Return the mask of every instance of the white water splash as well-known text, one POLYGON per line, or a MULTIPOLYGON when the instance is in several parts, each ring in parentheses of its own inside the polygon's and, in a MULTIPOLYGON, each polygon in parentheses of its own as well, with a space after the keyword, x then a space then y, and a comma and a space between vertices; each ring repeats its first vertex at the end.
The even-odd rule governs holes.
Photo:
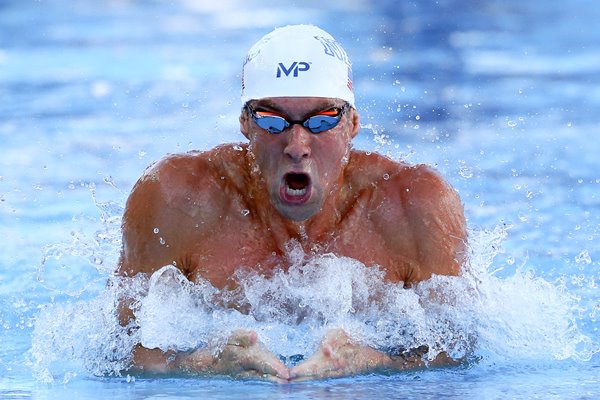
POLYGON ((498 278, 492 268, 493 257, 500 252, 505 230, 470 232, 471 260, 460 277, 436 276, 409 289, 385 282, 379 268, 366 266, 353 259, 328 254, 310 258, 292 243, 289 248, 289 271, 278 270, 270 279, 253 272, 237 273, 240 287, 232 291, 220 291, 207 282, 191 283, 174 266, 166 266, 148 278, 141 276, 131 279, 115 279, 101 295, 90 301, 77 301, 45 307, 37 318, 31 351, 34 368, 39 379, 48 381, 58 374, 84 370, 94 374, 118 374, 130 364, 130 350, 138 342, 147 347, 185 351, 224 340, 231 331, 242 328, 255 330, 272 351, 285 357, 312 354, 328 328, 343 328, 355 339, 377 348, 430 346, 429 358, 444 350, 457 358, 469 353, 493 359, 590 359, 599 346, 579 331, 575 321, 577 301, 565 288, 548 282, 527 270, 518 270, 508 278, 498 278), (118 324, 115 311, 116 300, 123 296, 134 298, 132 308, 137 318, 129 333, 118 324), (232 301, 249 311, 245 313, 219 305, 232 301))

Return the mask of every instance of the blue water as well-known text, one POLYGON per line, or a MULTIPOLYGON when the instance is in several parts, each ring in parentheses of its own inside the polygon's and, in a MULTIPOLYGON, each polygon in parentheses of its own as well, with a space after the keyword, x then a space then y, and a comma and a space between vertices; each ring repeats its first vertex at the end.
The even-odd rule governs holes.
MULTIPOLYGON (((600 6, 594 1, 441 0, 436 2, 388 1, 301 2, 245 1, 211 2, 184 0, 166 2, 112 1, 4 0, 0 2, 0 355, 0 397, 13 398, 382 398, 597 398, 600 393, 600 289, 600 173, 598 129, 600 125, 600 6), (472 234, 472 264, 465 282, 475 288, 477 297, 467 299, 458 311, 465 331, 477 336, 476 360, 464 367, 286 385, 213 379, 156 379, 96 374, 119 366, 102 352, 110 351, 110 294, 104 286, 118 258, 120 214, 129 190, 147 165, 167 153, 209 148, 218 143, 243 140, 238 130, 240 65, 249 46, 275 26, 309 22, 322 26, 344 44, 353 61, 357 103, 364 127, 355 145, 413 163, 425 162, 436 166, 460 192, 472 234)), ((281 345, 282 352, 311 347, 313 338, 305 337, 303 343, 281 345)), ((267 341, 272 339, 265 326, 255 325, 267 341)), ((162 333, 167 326, 158 324, 151 333, 162 333)), ((358 321, 340 322, 362 329, 358 321)), ((336 265, 350 268, 340 259, 336 265)))

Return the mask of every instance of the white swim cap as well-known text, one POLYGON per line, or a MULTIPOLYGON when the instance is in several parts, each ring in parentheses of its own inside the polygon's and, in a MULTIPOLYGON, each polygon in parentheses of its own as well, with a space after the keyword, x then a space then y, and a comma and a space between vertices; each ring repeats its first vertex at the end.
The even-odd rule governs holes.
POLYGON ((316 26, 308 25, 294 25, 276 29, 262 38, 249 50, 243 66, 241 100, 244 105, 248 100, 270 97, 315 97, 338 98, 346 101, 354 107, 355 100, 352 85, 352 72, 350 60, 341 45, 329 34, 316 26))

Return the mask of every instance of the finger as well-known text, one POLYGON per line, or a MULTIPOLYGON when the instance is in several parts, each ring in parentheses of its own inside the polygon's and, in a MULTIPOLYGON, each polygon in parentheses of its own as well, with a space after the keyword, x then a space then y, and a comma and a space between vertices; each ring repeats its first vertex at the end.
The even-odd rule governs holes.
POLYGON ((262 374, 255 370, 247 370, 240 373, 236 376, 239 379, 250 379, 261 380, 275 383, 280 384, 284 384, 289 383, 289 379, 283 379, 279 377, 272 375, 266 374, 262 374))
MULTIPOLYGON (((289 370, 276 355, 271 352, 263 343, 258 340, 258 336, 254 331, 242 330, 236 330, 230 337, 221 357, 225 364, 232 360, 237 360, 238 367, 240 367, 244 370, 254 370, 260 375, 268 375, 287 380, 289 377, 289 370)), ((234 365, 229 365, 230 369, 234 365)))
POLYGON ((304 362, 297 365, 291 369, 289 374, 291 379, 295 380, 315 378, 320 377, 324 374, 334 369, 331 358, 325 355, 322 348, 321 348, 304 362))
POLYGON ((289 379, 289 369, 281 361, 278 357, 266 348, 260 341, 248 354, 250 363, 249 366, 261 373, 271 375, 283 379, 289 379))
POLYGON ((347 375, 345 369, 340 369, 331 364, 309 365, 302 364, 295 367, 290 370, 290 382, 296 382, 319 379, 335 378, 345 376, 347 375))

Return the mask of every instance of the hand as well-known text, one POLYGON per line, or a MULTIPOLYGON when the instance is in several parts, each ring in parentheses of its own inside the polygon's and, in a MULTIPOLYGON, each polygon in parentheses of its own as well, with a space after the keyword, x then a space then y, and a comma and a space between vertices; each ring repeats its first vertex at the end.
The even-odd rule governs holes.
POLYGON ((318 379, 354 375, 392 367, 392 361, 390 357, 384 353, 376 350, 370 347, 361 345, 355 342, 341 329, 329 330, 317 351, 308 359, 304 362, 292 368, 289 375, 290 380, 299 381, 297 380, 318 379))
POLYGON ((279 359, 276 355, 269 351, 263 343, 259 341, 256 333, 248 330, 237 330, 232 333, 223 349, 215 357, 214 349, 208 348, 199 349, 178 359, 176 362, 182 371, 204 374, 226 375, 238 378, 258 378, 285 384, 289 378, 289 370, 279 359))

